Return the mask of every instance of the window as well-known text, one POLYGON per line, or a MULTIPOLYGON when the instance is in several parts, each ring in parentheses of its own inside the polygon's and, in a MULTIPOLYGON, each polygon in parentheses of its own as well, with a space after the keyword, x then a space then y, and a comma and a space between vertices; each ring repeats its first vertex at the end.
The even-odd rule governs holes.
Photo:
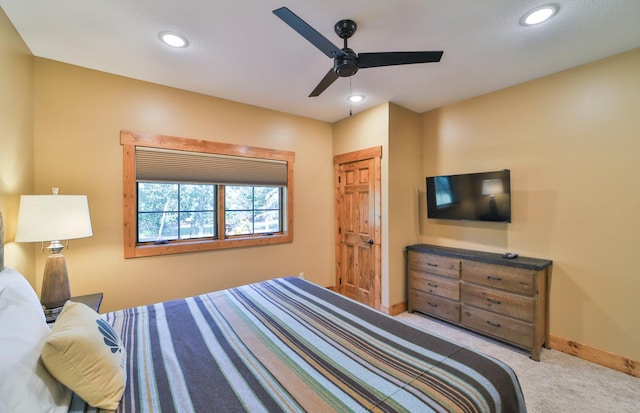
POLYGON ((292 242, 293 195, 292 186, 294 153, 290 152, 166 136, 142 134, 122 131, 121 138, 124 154, 125 257, 129 258, 236 247, 292 242))

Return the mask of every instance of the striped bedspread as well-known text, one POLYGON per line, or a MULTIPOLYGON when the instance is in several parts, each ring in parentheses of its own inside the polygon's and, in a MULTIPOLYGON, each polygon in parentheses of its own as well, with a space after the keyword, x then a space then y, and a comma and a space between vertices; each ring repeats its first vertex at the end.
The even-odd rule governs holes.
MULTIPOLYGON (((381 411, 438 412, 525 412, 525 403, 516 377, 510 368, 498 361, 427 333, 299 278, 286 277, 184 299, 108 313, 106 318, 120 335, 128 354, 128 383, 118 412, 225 412, 248 411, 316 412, 381 411)), ((71 411, 92 411, 75 399, 71 411)))

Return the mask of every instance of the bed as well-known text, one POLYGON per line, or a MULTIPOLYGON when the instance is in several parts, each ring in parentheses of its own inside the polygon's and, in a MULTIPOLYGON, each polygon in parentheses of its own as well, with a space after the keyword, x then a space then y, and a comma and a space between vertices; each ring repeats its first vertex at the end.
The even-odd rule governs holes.
MULTIPOLYGON (((312 283, 296 277, 284 277, 187 298, 96 315, 114 334, 127 359, 121 367, 127 375, 115 412, 149 412, 324 411, 497 412, 526 412, 525 403, 517 378, 512 370, 501 362, 411 326, 312 283)), ((91 407, 76 393, 67 400, 70 412, 103 411, 91 407)))

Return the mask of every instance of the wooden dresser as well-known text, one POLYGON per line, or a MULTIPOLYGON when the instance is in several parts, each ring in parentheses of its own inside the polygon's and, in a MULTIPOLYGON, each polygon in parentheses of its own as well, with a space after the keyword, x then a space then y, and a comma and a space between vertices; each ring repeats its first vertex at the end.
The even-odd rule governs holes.
POLYGON ((540 361, 541 346, 549 347, 549 296, 552 261, 525 257, 507 259, 500 254, 421 244, 407 246, 408 312, 419 311, 525 349, 530 351, 532 360, 540 361))

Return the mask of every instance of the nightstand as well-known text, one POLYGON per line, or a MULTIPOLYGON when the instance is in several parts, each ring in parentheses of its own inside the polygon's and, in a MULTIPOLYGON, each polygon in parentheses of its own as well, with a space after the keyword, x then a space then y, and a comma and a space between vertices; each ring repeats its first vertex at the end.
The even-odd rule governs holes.
MULTIPOLYGON (((103 297, 103 293, 95 293, 91 294, 73 297, 70 298, 70 301, 82 303, 88 306, 98 313, 99 311, 103 297)), ((45 312, 46 322, 50 324, 55 322, 62 308, 61 306, 59 309, 49 310, 44 310, 45 312)))

